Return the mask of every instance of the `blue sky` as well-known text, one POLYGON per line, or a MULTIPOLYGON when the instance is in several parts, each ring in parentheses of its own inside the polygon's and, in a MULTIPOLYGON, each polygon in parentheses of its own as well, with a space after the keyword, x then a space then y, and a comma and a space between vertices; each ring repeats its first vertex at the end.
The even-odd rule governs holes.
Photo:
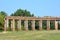
POLYGON ((35 16, 60 16, 60 0, 0 0, 0 11, 4 11, 9 14, 7 15, 11 15, 10 14, 15 12, 16 10, 21 8, 22 9, 26 9, 32 13, 34 13, 35 16))

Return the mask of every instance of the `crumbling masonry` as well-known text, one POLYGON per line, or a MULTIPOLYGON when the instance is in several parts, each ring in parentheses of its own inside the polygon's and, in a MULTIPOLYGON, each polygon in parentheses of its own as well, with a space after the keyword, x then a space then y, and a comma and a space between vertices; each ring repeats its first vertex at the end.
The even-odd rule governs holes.
POLYGON ((60 20, 60 18, 58 17, 26 17, 14 16, 9 16, 5 17, 4 21, 5 19, 4 30, 5 31, 7 31, 7 27, 9 27, 9 20, 11 20, 11 30, 14 31, 15 31, 15 20, 19 20, 17 22, 17 26, 18 30, 22 30, 21 27, 21 20, 24 20, 24 26, 25 30, 28 30, 28 20, 31 20, 32 25, 31 26, 32 30, 35 30, 35 20, 39 21, 39 30, 42 30, 42 21, 45 20, 47 21, 47 30, 50 30, 50 20, 54 20, 55 22, 55 30, 58 30, 58 20, 60 20))

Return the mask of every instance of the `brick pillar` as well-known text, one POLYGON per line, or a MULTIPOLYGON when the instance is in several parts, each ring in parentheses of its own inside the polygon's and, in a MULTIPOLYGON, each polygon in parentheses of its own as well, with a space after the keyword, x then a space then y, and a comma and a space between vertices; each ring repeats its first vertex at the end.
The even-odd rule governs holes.
POLYGON ((35 30, 35 20, 33 20, 31 21, 32 25, 32 30, 35 30))
POLYGON ((21 20, 17 21, 17 26, 18 30, 21 30, 21 20))
POLYGON ((50 20, 47 20, 47 30, 50 30, 50 20))
POLYGON ((4 31, 7 31, 8 26, 9 28, 9 23, 8 19, 3 20, 5 21, 4 26, 4 31))
POLYGON ((42 20, 40 20, 39 23, 39 30, 42 30, 42 20))
POLYGON ((15 19, 11 20, 11 30, 14 31, 15 31, 15 20, 13 20, 15 19))
POLYGON ((28 29, 28 20, 25 20, 24 23, 24 27, 27 32, 28 29))
POLYGON ((55 20, 55 30, 58 30, 58 21, 55 20))

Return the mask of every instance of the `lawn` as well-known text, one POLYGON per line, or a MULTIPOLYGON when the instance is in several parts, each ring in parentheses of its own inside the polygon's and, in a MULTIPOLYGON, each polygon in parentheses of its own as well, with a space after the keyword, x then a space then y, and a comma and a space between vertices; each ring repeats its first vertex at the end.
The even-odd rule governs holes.
POLYGON ((0 40, 60 40, 60 30, 56 31, 57 30, 49 30, 51 31, 44 30, 42 31, 37 30, 33 31, 17 31, 13 32, 11 31, 4 33, 5 32, 0 32, 0 40))

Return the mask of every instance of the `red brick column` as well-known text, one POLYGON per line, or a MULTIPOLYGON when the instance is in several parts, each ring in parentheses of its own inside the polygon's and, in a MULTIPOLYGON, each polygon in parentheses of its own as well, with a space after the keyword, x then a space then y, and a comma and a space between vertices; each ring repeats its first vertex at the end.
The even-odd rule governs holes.
POLYGON ((17 22, 17 26, 18 30, 21 30, 21 20, 18 20, 17 22))
POLYGON ((25 20, 24 23, 24 27, 27 32, 28 29, 28 20, 25 20))
POLYGON ((40 20, 39 23, 39 30, 42 30, 42 20, 40 20))
POLYGON ((32 26, 32 30, 35 30, 35 20, 33 20, 31 21, 32 25, 30 26, 32 26))
POLYGON ((55 20, 55 30, 58 30, 58 21, 55 20))
POLYGON ((47 30, 50 30, 50 20, 47 20, 47 30))
POLYGON ((15 31, 15 20, 13 20, 15 19, 11 20, 11 30, 14 31, 15 31))

